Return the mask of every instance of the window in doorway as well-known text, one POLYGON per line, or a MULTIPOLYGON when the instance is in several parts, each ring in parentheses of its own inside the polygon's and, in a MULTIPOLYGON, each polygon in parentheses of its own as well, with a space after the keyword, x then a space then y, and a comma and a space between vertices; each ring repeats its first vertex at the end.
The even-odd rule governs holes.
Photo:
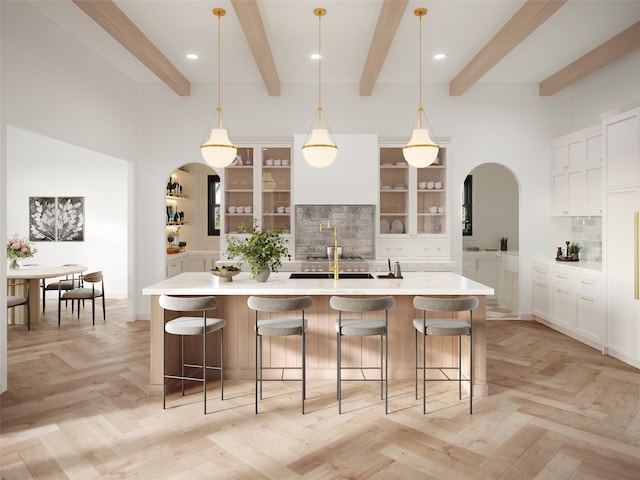
POLYGON ((472 176, 468 175, 465 180, 462 191, 462 232, 463 236, 472 236, 472 176))
POLYGON ((219 175, 208 175, 208 236, 219 236, 221 227, 221 184, 219 175))

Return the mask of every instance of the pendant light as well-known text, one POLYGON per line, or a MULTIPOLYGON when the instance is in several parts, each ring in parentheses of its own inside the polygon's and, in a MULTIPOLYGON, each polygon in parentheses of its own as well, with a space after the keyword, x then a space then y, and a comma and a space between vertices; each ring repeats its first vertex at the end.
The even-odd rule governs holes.
POLYGON ((403 148, 403 154, 406 161, 412 166, 419 168, 425 167, 430 165, 436 160, 439 150, 439 146, 436 141, 432 139, 435 135, 422 106, 422 19, 427 13, 427 8, 418 8, 413 12, 420 19, 420 43, 419 54, 420 58, 419 65, 420 70, 419 93, 419 106, 416 120, 414 122, 412 134, 410 140, 403 148))
POLYGON ((314 116, 309 133, 308 133, 302 148, 304 157, 308 164, 317 168, 323 168, 328 166, 333 162, 336 157, 338 148, 332 135, 326 120, 321 104, 321 64, 322 60, 321 51, 321 19, 326 13, 326 9, 322 8, 315 8, 314 13, 318 18, 319 25, 318 34, 318 107, 314 116))
POLYGON ((223 168, 231 164, 236 157, 237 152, 237 148, 231 141, 228 136, 226 124, 220 104, 220 69, 220 31, 221 17, 225 15, 226 11, 221 8, 214 8, 212 12, 218 19, 218 86, 217 90, 218 98, 218 104, 214 115, 205 134, 205 138, 200 148, 204 160, 210 165, 215 168, 223 168))

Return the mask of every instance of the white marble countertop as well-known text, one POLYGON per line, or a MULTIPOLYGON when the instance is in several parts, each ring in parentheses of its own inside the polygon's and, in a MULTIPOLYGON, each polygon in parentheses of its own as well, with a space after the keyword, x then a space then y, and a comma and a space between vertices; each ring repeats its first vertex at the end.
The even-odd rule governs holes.
POLYGON ((570 262, 558 261, 554 259, 542 258, 534 258, 533 261, 539 263, 544 264, 550 266, 554 268, 564 268, 572 270, 580 271, 582 270, 588 272, 602 272, 602 263, 600 262, 581 260, 574 262, 570 262))
POLYGON ((234 277, 232 282, 220 283, 219 278, 208 272, 187 272, 175 276, 144 288, 143 295, 158 295, 163 294, 186 295, 336 295, 494 295, 494 289, 452 272, 405 272, 402 279, 340 279, 336 282, 332 279, 289 279, 290 272, 272 273, 267 282, 261 283, 251 278, 249 273, 243 272, 234 277))

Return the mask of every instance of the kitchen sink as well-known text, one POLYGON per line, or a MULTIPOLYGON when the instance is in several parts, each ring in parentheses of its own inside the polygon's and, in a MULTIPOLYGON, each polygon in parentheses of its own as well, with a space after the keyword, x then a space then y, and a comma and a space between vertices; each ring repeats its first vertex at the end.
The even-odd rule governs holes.
MULTIPOLYGON (((290 274, 290 279, 332 279, 334 275, 332 272, 296 272, 290 274)), ((366 272, 339 272, 339 279, 372 279, 373 277, 370 273, 366 272)))

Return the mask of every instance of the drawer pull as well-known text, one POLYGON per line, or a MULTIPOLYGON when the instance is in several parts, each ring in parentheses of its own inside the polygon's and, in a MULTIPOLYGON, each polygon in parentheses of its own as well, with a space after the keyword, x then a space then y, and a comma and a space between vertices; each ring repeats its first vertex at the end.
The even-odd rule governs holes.
POLYGON ((543 283, 535 282, 534 283, 535 285, 542 288, 547 288, 548 285, 543 283))
POLYGON ((587 302, 592 303, 596 302, 595 301, 594 299, 588 297, 580 296, 580 299, 587 302))
POLYGON ((587 281, 581 280, 581 284, 584 285, 590 286, 594 286, 594 283, 593 282, 589 282, 587 281))
POLYGON ((565 290, 557 289, 556 288, 556 292, 563 295, 569 295, 569 292, 565 290))
POLYGON ((566 280, 569 278, 566 276, 557 274, 556 277, 556 278, 564 280, 566 280))

